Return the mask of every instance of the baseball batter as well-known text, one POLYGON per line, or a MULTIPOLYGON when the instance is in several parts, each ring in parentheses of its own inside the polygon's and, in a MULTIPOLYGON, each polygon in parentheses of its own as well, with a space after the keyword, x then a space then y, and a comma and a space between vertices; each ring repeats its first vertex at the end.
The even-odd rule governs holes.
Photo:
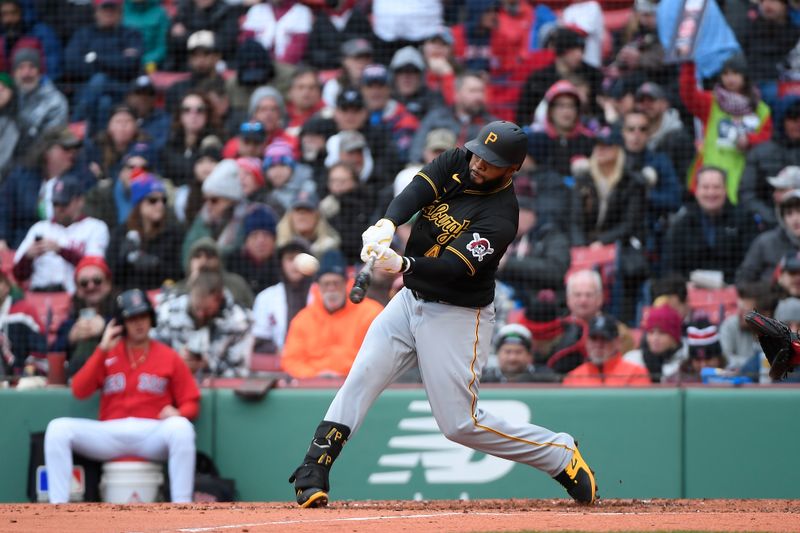
POLYGON ((176 352, 162 343, 150 340, 149 333, 154 321, 154 312, 145 294, 137 288, 120 294, 117 299, 121 324, 111 320, 107 326, 97 349, 72 380, 73 394, 80 399, 88 397, 99 388, 101 392, 99 420, 75 418, 58 418, 50 421, 45 434, 45 459, 48 476, 48 494, 50 503, 64 503, 68 501, 72 468, 72 450, 95 460, 106 461, 122 456, 131 455, 158 461, 168 460, 172 502, 192 502, 196 451, 194 428, 188 420, 195 417, 199 410, 199 390, 187 366, 176 352))
POLYGON ((589 504, 596 499, 595 478, 570 435, 529 424, 516 424, 505 421, 482 409, 478 400, 480 377, 488 356, 494 322, 494 280, 498 263, 517 232, 518 206, 511 178, 520 167, 527 151, 527 135, 515 124, 499 120, 486 125, 463 149, 457 148, 443 153, 417 173, 410 184, 391 203, 384 217, 363 233, 362 261, 375 255, 375 268, 404 275, 405 286, 372 323, 350 372, 317 429, 303 461, 288 480, 294 483, 298 505, 317 508, 328 504, 329 471, 346 441, 359 430, 365 414, 380 393, 409 368, 418 365, 435 421, 446 438, 482 452, 536 467, 558 480, 576 501, 589 504), (415 222, 403 257, 389 247, 397 225, 407 222, 417 211, 420 215, 415 222))

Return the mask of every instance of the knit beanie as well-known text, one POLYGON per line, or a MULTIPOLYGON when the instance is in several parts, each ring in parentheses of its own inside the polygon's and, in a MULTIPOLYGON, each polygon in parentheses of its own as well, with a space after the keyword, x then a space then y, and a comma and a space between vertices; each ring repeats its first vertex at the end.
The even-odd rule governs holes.
POLYGON ((265 206, 258 206, 251 211, 244 219, 244 234, 247 236, 254 231, 261 230, 268 232, 274 236, 276 233, 276 220, 272 210, 265 206))
POLYGON ((275 141, 265 148, 263 166, 265 170, 276 165, 285 165, 293 167, 295 163, 293 151, 291 145, 284 141, 275 141))
POLYGON ((644 331, 648 332, 657 328, 671 337, 679 344, 681 341, 681 329, 682 319, 678 312, 671 306, 665 304, 654 308, 649 311, 644 321, 643 327, 644 331))
POLYGON ((687 342, 690 359, 708 359, 712 357, 722 357, 722 348, 719 339, 719 335, 717 326, 705 320, 701 320, 690 325, 687 329, 687 342))
POLYGON ((523 323, 530 331, 534 340, 550 340, 562 334, 564 329, 560 314, 560 310, 556 300, 554 292, 550 290, 541 290, 537 295, 530 303, 525 311, 525 319, 523 323))
POLYGON ((37 69, 41 69, 41 53, 38 49, 30 47, 22 47, 24 48, 19 48, 13 53, 12 60, 12 70, 15 70, 22 62, 32 62, 37 69))
POLYGON ((265 179, 261 167, 261 162, 258 158, 252 157, 239 157, 236 161, 237 165, 242 169, 252 174, 259 187, 263 187, 265 184, 265 179))
POLYGON ((202 192, 204 196, 219 197, 230 199, 238 202, 243 199, 244 195, 242 187, 239 178, 239 166, 235 160, 231 159, 224 159, 217 164, 203 183, 202 188, 202 192))
POLYGON ((111 279, 112 275, 110 268, 102 256, 93 256, 84 256, 77 264, 74 271, 74 277, 76 281, 81 270, 88 266, 94 266, 100 269, 104 274, 106 278, 111 279))
POLYGON ((286 109, 283 97, 278 90, 270 86, 261 86, 254 91, 249 100, 248 112, 248 116, 253 116, 261 100, 268 97, 273 99, 278 105, 280 109, 281 117, 285 119, 286 113, 286 109))
POLYGON ((131 199, 132 205, 136 206, 143 200, 150 195, 154 193, 161 193, 166 195, 166 189, 162 182, 152 174, 144 172, 131 181, 130 187, 131 193, 131 199))

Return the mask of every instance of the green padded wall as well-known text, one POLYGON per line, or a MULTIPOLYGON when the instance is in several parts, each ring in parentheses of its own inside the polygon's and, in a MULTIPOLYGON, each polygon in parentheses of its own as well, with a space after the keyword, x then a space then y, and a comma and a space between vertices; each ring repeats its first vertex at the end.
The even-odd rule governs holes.
MULTIPOLYGON (((99 404, 99 395, 96 394, 86 401, 77 401, 66 387, 57 389, 40 389, 24 391, 10 390, 0 390, 0 469, 0 502, 19 502, 28 501, 26 496, 30 433, 44 431, 49 421, 62 416, 96 418, 99 404)), ((208 453, 212 452, 212 416, 205 416, 196 422, 197 442, 198 448, 208 453)), ((213 394, 204 390, 201 402, 201 412, 207 415, 213 412, 212 398, 213 394)))
MULTIPOLYGON (((436 429, 422 390, 388 390, 377 400, 360 431, 346 446, 332 473, 333 498, 342 499, 427 499, 515 497, 565 497, 564 489, 535 469, 481 454, 447 441, 436 429)), ((554 430, 570 432, 579 440, 585 457, 596 470, 603 497, 681 497, 681 392, 677 389, 578 390, 572 389, 514 389, 484 389, 480 395, 485 409, 510 417, 539 424, 554 430), (645 464, 650 475, 640 475, 645 464)), ((303 457, 317 423, 322 419, 334 390, 275 390, 261 403, 244 402, 230 391, 220 390, 217 396, 218 406, 216 462, 225 475, 236 479, 242 500, 288 500, 293 493, 286 479, 303 457)))
POLYGON ((800 471, 800 454, 796 452, 800 438, 800 389, 712 389, 695 388, 686 390, 685 409, 685 429, 687 456, 685 466, 686 498, 800 498, 800 485, 796 477, 800 471))

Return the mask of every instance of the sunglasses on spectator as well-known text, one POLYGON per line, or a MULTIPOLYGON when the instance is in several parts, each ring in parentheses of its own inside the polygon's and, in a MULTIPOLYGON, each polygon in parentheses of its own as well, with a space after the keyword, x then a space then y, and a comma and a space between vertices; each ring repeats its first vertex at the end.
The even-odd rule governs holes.
POLYGON ((87 278, 83 278, 78 280, 78 285, 82 288, 87 288, 91 285, 98 286, 102 285, 105 279, 99 276, 95 277, 87 278))
POLYGON ((149 167, 149 165, 145 163, 146 164, 137 165, 139 164, 125 163, 124 168, 129 170, 140 169, 147 170, 149 167))
POLYGON ((167 201, 166 197, 160 196, 150 196, 146 198, 147 203, 151 205, 161 204, 165 204, 168 202, 167 201))
POLYGON ((221 201, 223 199, 219 197, 207 197, 203 200, 207 203, 214 205, 221 201))
POLYGON ((626 126, 624 129, 629 132, 647 132, 648 129, 647 126, 626 126))
POLYGON ((206 107, 204 106, 199 106, 195 107, 189 106, 182 106, 181 108, 181 112, 184 113, 205 113, 206 111, 206 107))

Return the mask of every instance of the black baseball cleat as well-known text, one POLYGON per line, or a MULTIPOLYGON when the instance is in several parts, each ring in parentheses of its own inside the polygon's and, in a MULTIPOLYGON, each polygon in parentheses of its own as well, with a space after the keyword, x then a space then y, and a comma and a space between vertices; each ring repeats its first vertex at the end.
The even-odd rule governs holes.
POLYGON ((577 447, 577 443, 572 457, 564 470, 553 478, 564 486, 568 493, 576 502, 588 505, 594 503, 597 497, 596 481, 593 472, 582 457, 577 447))
POLYGON ((305 489, 298 489, 296 495, 297 503, 303 508, 317 508, 326 507, 328 503, 328 494, 323 490, 319 488, 307 488, 305 489))
POLYGON ((294 483, 295 494, 298 505, 304 508, 316 508, 328 506, 328 492, 330 488, 328 480, 328 470, 316 464, 301 464, 289 478, 289 483, 294 483))

